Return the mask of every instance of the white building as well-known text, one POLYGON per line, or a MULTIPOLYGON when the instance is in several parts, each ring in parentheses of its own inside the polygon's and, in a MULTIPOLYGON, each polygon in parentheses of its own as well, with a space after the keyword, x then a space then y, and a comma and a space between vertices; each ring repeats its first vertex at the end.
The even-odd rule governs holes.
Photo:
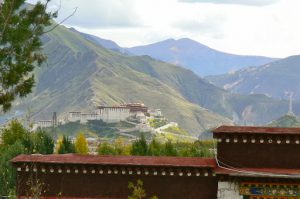
POLYGON ((81 119, 81 112, 69 112, 68 117, 68 121, 70 122, 74 122, 82 120, 81 119))
POLYGON ((101 120, 107 123, 113 123, 123 121, 130 116, 130 108, 126 107, 98 107, 94 113, 71 112, 69 112, 67 121, 72 122, 80 121, 80 123, 85 123, 90 120, 101 120))
POLYGON ((43 128, 50 127, 54 126, 53 125, 53 121, 51 120, 40 120, 39 122, 38 120, 37 127, 43 128))
POLYGON ((96 114, 100 117, 98 118, 104 121, 104 122, 111 123, 123 121, 130 116, 130 108, 126 107, 100 107, 96 110, 96 114))

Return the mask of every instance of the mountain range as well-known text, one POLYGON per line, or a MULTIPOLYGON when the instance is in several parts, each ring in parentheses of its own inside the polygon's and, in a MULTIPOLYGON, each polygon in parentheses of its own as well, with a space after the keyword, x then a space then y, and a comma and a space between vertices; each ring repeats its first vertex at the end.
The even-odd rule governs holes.
POLYGON ((245 68, 234 72, 221 75, 213 76, 206 77, 210 82, 218 86, 235 93, 246 94, 264 94, 271 97, 279 99, 288 99, 292 93, 294 99, 300 100, 300 56, 298 55, 296 56, 292 56, 263 65, 262 66, 245 68))
POLYGON ((193 40, 187 38, 183 38, 178 40, 172 39, 166 40, 148 45, 129 48, 125 49, 135 55, 148 55, 156 59, 184 67, 191 70, 197 74, 201 76, 213 75, 222 74, 249 66, 257 66, 265 64, 270 62, 276 60, 275 58, 264 57, 260 56, 254 56, 236 55, 215 50, 207 46, 193 40))
POLYGON ((35 113, 34 118, 39 119, 50 119, 53 111, 57 112, 60 117, 62 113, 70 111, 90 111, 99 105, 116 105, 131 102, 143 102, 149 107, 162 109, 165 116, 171 121, 176 121, 184 128, 193 134, 199 134, 200 131, 224 123, 231 123, 230 120, 187 100, 178 90, 173 83, 171 78, 181 78, 185 73, 188 77, 191 73, 196 78, 198 77, 189 71, 176 66, 157 61, 147 56, 138 57, 130 56, 126 56, 120 53, 106 49, 86 39, 80 34, 70 30, 62 26, 60 26, 43 38, 44 44, 44 50, 48 57, 48 64, 36 70, 36 87, 34 93, 25 100, 17 104, 16 109, 25 111, 29 106, 31 112, 35 113))
POLYGON ((222 74, 249 66, 258 66, 277 60, 276 58, 272 58, 260 56, 234 55, 236 54, 225 53, 211 48, 198 42, 188 38, 184 38, 176 40, 174 39, 169 39, 151 44, 142 46, 138 46, 127 48, 120 47, 116 42, 98 37, 96 36, 80 32, 73 28, 70 28, 70 30, 77 32, 87 39, 108 49, 123 53, 127 55, 146 55, 165 62, 181 66, 188 69, 201 76, 222 74))
MULTIPOLYGON (((264 124, 279 117, 287 112, 289 103, 285 100, 275 100, 264 95, 247 95, 233 94, 210 83, 206 80, 201 78, 193 72, 182 67, 156 60, 149 56, 138 56, 128 55, 118 51, 107 49, 94 40, 87 38, 80 33, 62 26, 58 27, 43 38, 44 46, 44 51, 48 56, 48 62, 42 67, 38 68, 35 72, 37 82, 34 92, 27 98, 16 103, 14 110, 26 112, 29 107, 35 119, 50 119, 53 112, 57 112, 60 117, 67 111, 92 111, 97 105, 116 105, 131 102, 142 102, 151 108, 160 108, 169 120, 178 122, 180 126, 187 130, 193 135, 198 136, 201 132, 221 124, 232 124, 233 122, 241 124, 264 124)), ((295 103, 295 113, 300 112, 300 105, 295 103)))

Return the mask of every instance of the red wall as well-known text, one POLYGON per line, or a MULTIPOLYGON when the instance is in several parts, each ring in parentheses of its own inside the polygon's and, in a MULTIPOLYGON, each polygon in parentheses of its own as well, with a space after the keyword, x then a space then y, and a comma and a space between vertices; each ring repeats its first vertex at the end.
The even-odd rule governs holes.
POLYGON ((274 143, 270 144, 264 144, 254 143, 256 144, 248 143, 227 143, 223 142, 218 144, 218 149, 217 147, 218 155, 218 159, 223 162, 229 165, 234 167, 255 168, 277 168, 300 169, 300 145, 294 144, 278 144, 274 143))
MULTIPOLYGON (((45 196, 54 198, 59 195, 70 198, 127 198, 130 193, 128 189, 128 182, 131 181, 136 182, 137 179, 141 179, 144 183, 144 188, 146 191, 148 197, 156 195, 159 199, 188 199, 196 198, 199 199, 216 199, 217 189, 217 181, 216 177, 200 177, 192 176, 188 177, 170 176, 142 176, 120 175, 80 174, 67 174, 65 173, 61 174, 55 173, 53 174, 50 173, 46 174, 41 174, 36 176, 46 184, 46 191, 45 196)), ((25 196, 28 189, 26 182, 29 176, 33 176, 28 172, 19 172, 18 177, 18 196, 25 196)))

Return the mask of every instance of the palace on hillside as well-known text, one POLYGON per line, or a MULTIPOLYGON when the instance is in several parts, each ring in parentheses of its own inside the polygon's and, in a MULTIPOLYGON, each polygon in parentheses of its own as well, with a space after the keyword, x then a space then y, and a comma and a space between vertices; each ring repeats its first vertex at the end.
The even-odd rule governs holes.
POLYGON ((288 199, 300 199, 300 128, 283 128, 236 126, 221 126, 213 131, 214 137, 217 141, 215 146, 216 156, 212 158, 163 157, 119 156, 78 155, 74 154, 54 155, 19 155, 11 161, 17 170, 17 192, 19 199, 30 195, 30 188, 35 182, 42 183, 42 198, 61 198, 70 199, 83 198, 98 199, 127 198, 130 193, 128 189, 128 182, 136 182, 137 178, 143 181, 147 196, 156 196, 160 199, 288 199))
MULTIPOLYGON (((51 127, 56 123, 60 123, 62 124, 70 122, 75 122, 79 121, 81 123, 87 123, 88 121, 97 120, 102 120, 103 122, 110 123, 114 123, 122 121, 124 121, 129 117, 134 115, 141 114, 143 115, 148 112, 148 107, 146 106, 142 103, 126 103, 128 104, 123 104, 116 106, 100 106, 96 107, 94 111, 89 113, 87 113, 79 111, 73 111, 68 113, 66 117, 58 122, 55 117, 51 120, 39 120, 36 124, 37 127, 45 128, 46 127, 51 127)), ((161 111, 158 108, 157 111, 161 111)))

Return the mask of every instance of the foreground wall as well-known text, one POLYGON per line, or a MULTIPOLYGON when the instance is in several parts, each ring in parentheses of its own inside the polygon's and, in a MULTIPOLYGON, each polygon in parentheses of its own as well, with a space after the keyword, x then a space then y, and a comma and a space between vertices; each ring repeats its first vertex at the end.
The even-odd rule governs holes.
POLYGON ((257 143, 249 143, 249 140, 248 143, 225 143, 227 142, 218 143, 218 158, 221 162, 234 167, 259 168, 281 168, 296 169, 300 168, 300 153, 294 151, 300 151, 300 144, 291 143, 287 144, 283 141, 279 144, 275 143, 263 143, 265 144, 257 143))
POLYGON ((37 179, 43 186, 44 193, 42 194, 48 198, 56 198, 60 196, 63 198, 127 198, 130 193, 128 186, 128 182, 135 182, 139 179, 143 180, 145 190, 148 197, 156 195, 159 199, 187 199, 185 198, 194 199, 216 199, 217 195, 217 181, 215 176, 197 176, 192 171, 190 175, 184 171, 180 177, 177 172, 170 172, 166 170, 162 171, 158 170, 154 172, 145 173, 145 171, 135 171, 130 175, 127 170, 123 175, 121 170, 103 170, 103 174, 99 174, 98 170, 92 171, 92 174, 90 169, 84 170, 78 169, 77 171, 71 170, 68 174, 65 169, 61 170, 49 168, 43 173, 37 170, 35 172, 32 170, 18 171, 18 195, 23 197, 29 194, 31 179, 37 179))

